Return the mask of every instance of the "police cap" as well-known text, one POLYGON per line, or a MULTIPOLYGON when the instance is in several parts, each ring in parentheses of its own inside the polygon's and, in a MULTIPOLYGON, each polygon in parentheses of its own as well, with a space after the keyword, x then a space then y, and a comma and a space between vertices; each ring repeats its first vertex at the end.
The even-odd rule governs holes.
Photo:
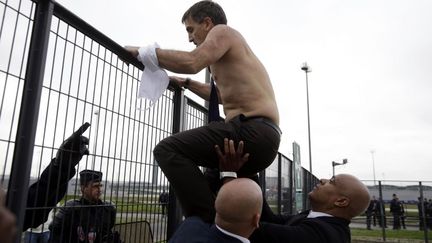
POLYGON ((102 172, 98 171, 90 170, 84 170, 79 173, 80 175, 80 184, 82 185, 86 185, 91 182, 98 182, 102 181, 102 172))

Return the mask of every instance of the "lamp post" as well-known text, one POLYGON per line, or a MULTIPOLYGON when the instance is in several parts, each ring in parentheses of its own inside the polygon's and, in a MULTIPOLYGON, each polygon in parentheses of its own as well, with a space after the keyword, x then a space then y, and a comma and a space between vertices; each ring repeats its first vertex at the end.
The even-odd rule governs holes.
POLYGON ((374 156, 375 150, 371 150, 370 152, 371 152, 373 167, 373 174, 374 186, 376 186, 376 182, 375 169, 375 165, 374 156))
POLYGON ((301 66, 301 70, 305 71, 306 79, 306 86, 307 104, 307 109, 308 127, 308 134, 309 152, 309 168, 311 175, 312 173, 312 160, 311 149, 311 145, 310 126, 310 122, 309 107, 309 103, 308 84, 308 73, 312 71, 311 70, 309 66, 308 66, 306 62, 304 62, 302 68, 301 66))
POLYGON ((348 160, 347 159, 343 159, 342 163, 338 163, 334 161, 332 161, 333 172, 333 176, 335 176, 335 166, 344 165, 348 163, 348 160))
POLYGON ((98 130, 99 120, 99 110, 97 110, 93 113, 96 117, 96 126, 93 142, 94 146, 93 147, 93 155, 92 166, 93 167, 91 167, 94 171, 95 167, 96 151, 98 130))

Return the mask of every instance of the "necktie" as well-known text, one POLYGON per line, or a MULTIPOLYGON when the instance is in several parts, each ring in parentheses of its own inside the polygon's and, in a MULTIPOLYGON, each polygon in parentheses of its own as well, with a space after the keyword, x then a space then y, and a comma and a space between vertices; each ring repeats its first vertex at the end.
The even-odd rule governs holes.
POLYGON ((208 117, 208 121, 209 123, 213 121, 219 121, 220 119, 219 108, 219 104, 217 92, 215 84, 213 79, 211 79, 211 89, 209 102, 208 117))
MULTIPOLYGON (((219 121, 220 119, 219 109, 219 105, 216 87, 214 83, 214 81, 211 77, 211 89, 209 102, 208 117, 208 123, 212 122, 213 121, 219 121)), ((219 169, 217 168, 206 168, 204 174, 212 190, 215 194, 220 188, 222 186, 221 181, 219 178, 219 169)))

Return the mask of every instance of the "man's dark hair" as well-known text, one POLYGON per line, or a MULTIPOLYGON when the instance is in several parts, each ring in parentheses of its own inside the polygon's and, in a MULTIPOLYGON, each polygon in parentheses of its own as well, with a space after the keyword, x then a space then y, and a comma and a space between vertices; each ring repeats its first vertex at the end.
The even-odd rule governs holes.
POLYGON ((227 24, 227 21, 226 16, 223 10, 220 5, 212 1, 208 0, 204 0, 196 3, 187 10, 184 14, 182 18, 182 23, 184 23, 186 19, 190 16, 194 21, 201 24, 205 17, 209 17, 212 21, 214 25, 223 24, 227 24))

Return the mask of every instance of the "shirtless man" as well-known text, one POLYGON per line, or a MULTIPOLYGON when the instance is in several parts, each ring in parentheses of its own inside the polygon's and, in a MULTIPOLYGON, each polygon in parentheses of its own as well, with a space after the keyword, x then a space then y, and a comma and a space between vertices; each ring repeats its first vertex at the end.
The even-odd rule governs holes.
MULTIPOLYGON (((176 194, 182 204, 185 216, 199 216, 207 222, 212 222, 215 216, 214 205, 215 197, 198 166, 217 168, 218 164, 217 156, 213 148, 215 144, 222 146, 224 138, 229 138, 238 143, 241 139, 245 144, 245 148, 250 154, 249 162, 238 171, 239 176, 250 176, 268 167, 273 161, 277 154, 280 141, 279 116, 274 93, 268 74, 264 66, 252 51, 241 34, 234 29, 228 26, 224 11, 218 4, 212 1, 202 1, 195 4, 186 11, 182 19, 189 37, 189 41, 194 43, 197 47, 191 52, 160 49, 154 46, 140 47, 125 47, 129 52, 136 57, 142 53, 150 53, 160 67, 176 73, 195 74, 205 68, 210 67, 213 79, 217 85, 219 100, 223 107, 226 118, 221 122, 212 122, 205 126, 179 133, 164 139, 154 149, 154 155, 156 160, 173 187, 176 194)), ((204 99, 210 100, 211 85, 195 81, 188 78, 171 77, 179 86, 187 88, 204 99)), ((221 171, 221 177, 227 174, 221 171)))

